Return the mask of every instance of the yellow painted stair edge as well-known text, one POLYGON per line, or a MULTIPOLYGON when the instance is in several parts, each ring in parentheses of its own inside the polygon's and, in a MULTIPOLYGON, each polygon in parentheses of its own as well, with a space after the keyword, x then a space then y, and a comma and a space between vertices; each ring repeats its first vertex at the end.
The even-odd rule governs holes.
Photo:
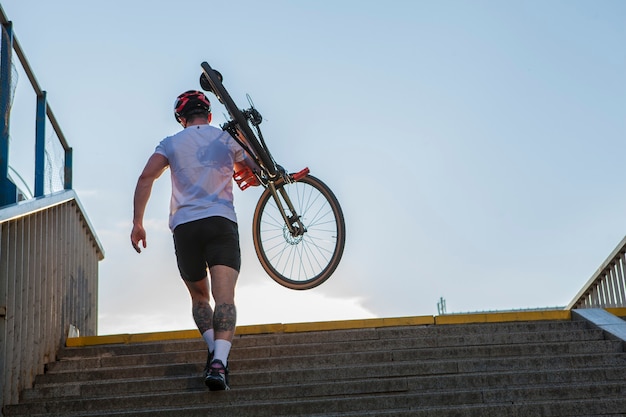
POLYGON ((435 317, 435 324, 443 325, 446 324, 460 324, 483 323, 511 322, 518 321, 564 320, 571 320, 571 310, 546 310, 544 311, 529 311, 507 312, 485 313, 443 315, 435 317))
MULTIPOLYGON (((417 316, 390 318, 382 318, 315 322, 283 324, 279 323, 241 326, 236 328, 236 335, 243 335, 283 333, 374 328, 400 326, 443 325, 524 321, 561 320, 571 320, 571 310, 546 310, 544 311, 529 311, 459 314, 449 314, 438 316, 417 316)), ((126 334, 95 336, 86 336, 67 338, 66 347, 80 347, 113 344, 126 344, 178 340, 200 339, 199 331, 194 329, 173 331, 133 334, 126 334)), ((626 309, 606 309, 613 314, 626 316, 626 309)))

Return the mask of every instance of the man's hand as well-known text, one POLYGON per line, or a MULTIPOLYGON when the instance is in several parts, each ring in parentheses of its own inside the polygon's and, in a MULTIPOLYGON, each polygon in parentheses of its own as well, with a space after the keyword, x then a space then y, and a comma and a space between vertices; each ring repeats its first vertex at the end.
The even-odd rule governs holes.
POLYGON ((134 249, 141 254, 140 242, 142 242, 143 248, 147 248, 146 234, 143 223, 144 212, 149 199, 153 183, 169 165, 167 158, 159 153, 154 153, 149 159, 138 180, 134 195, 133 226, 131 234, 131 242, 134 249))
POLYGON ((133 247, 137 253, 141 253, 140 242, 142 242, 143 249, 147 247, 146 234, 145 230, 142 225, 134 225, 131 234, 131 242, 133 247))

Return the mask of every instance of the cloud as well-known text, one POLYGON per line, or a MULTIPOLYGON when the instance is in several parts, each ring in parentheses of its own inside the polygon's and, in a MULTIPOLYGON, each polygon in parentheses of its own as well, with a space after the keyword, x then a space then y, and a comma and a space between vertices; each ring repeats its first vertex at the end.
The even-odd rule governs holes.
POLYGON ((243 286, 237 290, 238 320, 239 324, 288 323, 343 320, 372 318, 377 316, 364 307, 359 298, 332 297, 314 289, 303 291, 297 291, 284 288, 268 280, 267 283, 243 286))

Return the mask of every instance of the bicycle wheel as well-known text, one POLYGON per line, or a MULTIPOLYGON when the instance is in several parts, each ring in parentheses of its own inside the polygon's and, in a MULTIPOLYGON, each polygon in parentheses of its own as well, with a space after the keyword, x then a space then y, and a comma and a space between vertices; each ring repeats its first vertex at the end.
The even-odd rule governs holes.
MULTIPOLYGON (((313 288, 323 283, 332 275, 339 263, 343 253, 345 242, 345 224, 341 208, 334 194, 323 182, 309 175, 293 183, 277 184, 277 188, 285 190, 307 231, 301 236, 292 236, 280 213, 278 206, 269 189, 265 190, 256 206, 253 221, 253 239, 257 255, 265 271, 278 283, 290 289, 303 290, 313 288)), ((285 208, 289 216, 294 215, 285 208)))

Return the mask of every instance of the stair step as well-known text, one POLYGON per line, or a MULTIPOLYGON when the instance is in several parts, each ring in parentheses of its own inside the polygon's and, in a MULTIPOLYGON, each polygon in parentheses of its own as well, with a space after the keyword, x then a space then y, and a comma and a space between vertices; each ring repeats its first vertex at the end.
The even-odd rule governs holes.
MULTIPOLYGON (((409 390, 423 392, 441 390, 449 390, 465 386, 508 387, 586 382, 590 383, 626 380, 626 369, 611 366, 583 369, 569 369, 556 372, 547 369, 541 372, 534 371, 501 372, 465 374, 449 374, 439 375, 378 378, 384 380, 406 381, 409 390)), ((201 377, 176 376, 174 377, 148 378, 138 378, 120 382, 120 380, 79 382, 62 384, 52 384, 25 391, 23 395, 23 400, 34 401, 46 401, 56 398, 60 399, 110 397, 120 396, 125 394, 152 393, 158 390, 162 392, 175 392, 189 390, 206 390, 201 377)), ((285 385, 271 384, 271 378, 264 377, 260 373, 256 375, 242 376, 232 379, 238 384, 233 386, 233 395, 244 390, 250 390, 262 399, 266 397, 266 389, 283 389, 285 385), (263 389, 259 390, 260 385, 263 389)), ((372 379, 352 379, 334 384, 370 384, 372 379)), ((313 391, 318 383, 300 383, 298 386, 313 391)), ((244 395, 250 396, 250 392, 244 395)))
MULTIPOLYGON (((230 362, 233 369, 242 370, 254 369, 263 366, 281 367, 302 366, 309 364, 320 365, 331 359, 335 363, 346 361, 353 363, 365 363, 390 361, 431 360, 475 358, 489 358, 514 356, 518 357, 542 355, 616 353, 622 351, 622 344, 618 341, 601 341, 564 344, 560 343, 548 344, 531 344, 511 346, 501 345, 478 347, 473 346, 456 348, 400 349, 377 351, 365 351, 350 353, 331 353, 322 348, 310 351, 306 356, 295 356, 297 352, 290 352, 285 356, 270 350, 265 357, 257 353, 248 355, 248 359, 237 359, 240 355, 232 355, 230 362), (314 355, 315 350, 320 353, 314 355)), ((49 367, 47 377, 51 379, 54 375, 78 373, 126 367, 132 367, 180 364, 204 365, 206 358, 206 350, 180 353, 153 354, 147 355, 129 355, 113 358, 93 358, 81 360, 59 361, 49 367)))
MULTIPOLYGON (((571 401, 583 398, 602 398, 621 399, 626 398, 626 381, 586 384, 574 384, 509 388, 494 388, 489 390, 475 389, 462 389, 426 393, 418 392, 408 392, 407 383, 388 381, 364 385, 365 391, 354 391, 353 386, 345 385, 343 390, 311 391, 294 386, 285 386, 280 389, 267 391, 265 400, 247 401, 245 396, 235 392, 209 392, 202 390, 163 394, 152 394, 137 396, 120 396, 100 399, 51 401, 44 403, 33 403, 22 406, 22 412, 34 417, 40 415, 84 415, 91 412, 106 413, 113 413, 124 410, 136 410, 147 407, 155 410, 182 405, 187 409, 210 411, 212 416, 227 412, 231 415, 278 416, 290 416, 322 412, 333 414, 349 412, 370 412, 377 410, 448 407, 452 406, 469 407, 480 405, 507 405, 519 403, 548 401, 556 398, 560 401, 571 401), (281 399, 280 392, 296 390, 299 395, 289 395, 289 399, 281 399)), ((260 387, 256 390, 266 391, 260 387)))
MULTIPOLYGON (((435 374, 483 372, 516 369, 521 370, 531 368, 544 369, 577 368, 584 366, 626 366, 626 356, 621 352, 604 352, 600 350, 596 353, 557 355, 469 358, 424 359, 416 352, 380 352, 356 355, 330 355, 283 358, 272 358, 234 361, 230 363, 231 377, 237 379, 246 375, 262 372, 269 369, 292 381, 305 380, 323 380, 329 369, 342 369, 342 375, 348 378, 355 378, 375 372, 382 376, 391 373, 402 375, 413 372, 421 374, 427 372, 435 374), (401 360, 394 358, 396 354, 400 356, 401 360)), ((55 384, 94 380, 121 380, 135 378, 139 375, 144 378, 155 378, 174 375, 189 376, 200 375, 204 367, 206 359, 201 362, 130 366, 106 368, 100 368, 63 372, 51 372, 37 377, 37 384, 55 384)))

